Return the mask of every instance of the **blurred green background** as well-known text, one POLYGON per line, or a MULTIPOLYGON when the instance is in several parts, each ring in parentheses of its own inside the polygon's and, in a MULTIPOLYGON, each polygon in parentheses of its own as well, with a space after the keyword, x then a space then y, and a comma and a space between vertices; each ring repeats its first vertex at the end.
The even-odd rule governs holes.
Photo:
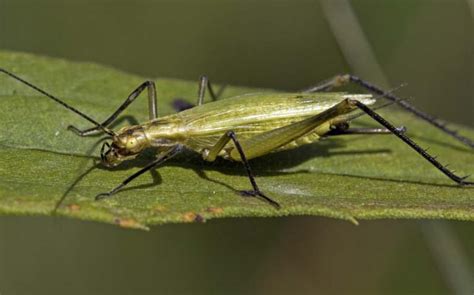
MULTIPOLYGON (((378 84, 392 87, 408 83, 399 93, 424 110, 454 122, 474 127, 474 4, 472 0, 364 0, 354 1, 332 0, 261 0, 257 1, 217 0, 135 0, 0 0, 0 49, 23 51, 76 60, 97 62, 148 77, 173 77, 196 81, 204 73, 217 83, 291 90, 303 88, 340 73, 352 72, 378 84), (356 42, 362 42, 369 50, 359 52, 356 42), (347 11, 355 18, 347 18, 347 11)), ((37 217, 0 217, 0 294, 210 294, 473 294, 474 226, 466 222, 404 221, 364 221, 357 227, 346 222, 314 217, 293 217, 273 219, 239 219, 213 220, 204 224, 158 226, 147 232, 125 230, 111 226, 72 220, 37 217)))

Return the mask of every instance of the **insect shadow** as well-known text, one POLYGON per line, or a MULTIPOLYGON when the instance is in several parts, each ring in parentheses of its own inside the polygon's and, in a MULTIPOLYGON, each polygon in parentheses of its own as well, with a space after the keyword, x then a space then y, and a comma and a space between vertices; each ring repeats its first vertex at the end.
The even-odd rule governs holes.
MULTIPOLYGON (((272 153, 252 160, 252 167, 254 167, 255 174, 261 177, 300 174, 310 174, 316 172, 308 169, 303 169, 288 171, 288 170, 315 158, 319 158, 336 157, 346 155, 352 156, 359 155, 375 155, 392 153, 392 149, 371 149, 349 150, 339 150, 348 146, 347 139, 344 141, 336 141, 333 139, 329 141, 318 142, 318 144, 311 144, 299 147, 298 151, 292 150, 272 153)), ((200 158, 196 156, 196 163, 190 168, 200 177, 204 179, 224 186, 236 192, 240 192, 226 183, 209 177, 205 171, 217 171, 227 175, 245 176, 245 171, 240 171, 238 163, 230 163, 222 159, 218 159, 213 163, 202 162, 200 166, 197 162, 200 158), (227 167, 223 167, 222 163, 226 163, 227 167)), ((456 185, 448 184, 439 184, 413 180, 371 176, 354 173, 338 173, 321 171, 319 173, 323 174, 354 177, 361 179, 365 179, 398 183, 406 183, 442 187, 457 187, 456 185)))
MULTIPOLYGON (((283 151, 272 153, 252 160, 252 164, 255 168, 255 172, 260 176, 274 176, 294 174, 301 174, 312 173, 307 170, 284 171, 298 166, 308 161, 317 158, 324 158, 343 155, 368 155, 386 153, 391 153, 391 149, 340 150, 348 145, 348 141, 355 140, 346 138, 345 140, 324 140, 320 141, 316 144, 310 144, 302 146, 297 151, 293 150, 283 151)), ((184 168, 193 170, 199 178, 219 184, 237 193, 241 191, 226 183, 209 177, 206 172, 211 171, 216 171, 226 175, 237 176, 246 176, 245 171, 241 168, 241 163, 233 162, 218 158, 215 162, 210 162, 204 161, 200 155, 190 150, 185 150, 174 158, 166 162, 163 166, 184 168)), ((132 161, 128 161, 119 166, 113 167, 105 167, 100 165, 96 165, 96 169, 114 171, 128 170, 132 168, 141 168, 145 166, 155 157, 156 153, 153 149, 149 149, 132 161)), ((126 191, 150 187, 160 184, 162 180, 157 170, 150 170, 153 181, 149 183, 132 186, 122 189, 126 191)))
MULTIPOLYGON (((389 153, 393 151, 387 148, 350 150, 344 149, 350 146, 352 142, 363 139, 360 135, 349 138, 341 139, 321 140, 316 143, 301 146, 296 150, 288 150, 271 153, 252 160, 252 166, 258 176, 277 176, 282 175, 315 173, 306 169, 287 171, 310 160, 346 155, 371 155, 389 153)), ((240 163, 228 161, 220 158, 213 162, 204 161, 200 155, 190 150, 186 150, 174 158, 166 162, 163 166, 184 168, 193 170, 201 179, 215 183, 239 194, 241 191, 225 182, 208 176, 208 171, 214 171, 233 176, 247 176, 240 163)), ((135 159, 131 161, 126 161, 121 165, 114 167, 108 167, 100 164, 97 157, 91 155, 107 137, 101 137, 86 154, 95 159, 95 163, 80 174, 67 189, 58 202, 53 212, 56 212, 73 189, 79 183, 91 172, 96 169, 114 171, 128 170, 132 168, 142 168, 155 159, 157 152, 152 148, 146 150, 135 159)), ((395 182, 452 187, 454 185, 444 184, 436 184, 418 181, 383 178, 379 177, 344 173, 338 173, 320 172, 322 173, 366 179, 395 182)), ((149 173, 152 178, 151 182, 125 187, 121 191, 130 191, 148 188, 161 184, 163 179, 156 169, 151 169, 149 173)), ((138 124, 138 120, 133 115, 126 115, 121 117, 113 123, 112 127, 120 126, 124 122, 131 124, 138 124)), ((466 149, 444 142, 416 136, 423 140, 429 140, 436 144, 459 150, 466 151, 466 149)), ((357 124, 363 127, 374 127, 369 123, 360 120, 357 124)))
MULTIPOLYGON (((390 153, 390 149, 350 150, 338 150, 347 146, 347 142, 351 140, 346 138, 345 140, 325 140, 321 141, 316 144, 311 144, 300 147, 297 152, 294 150, 275 152, 259 158, 253 159, 252 163, 258 175, 263 176, 273 176, 304 173, 309 173, 304 170, 294 171, 283 171, 288 169, 293 168, 309 160, 313 160, 318 157, 324 158, 341 155, 371 154, 390 153)), ((215 179, 209 178, 206 173, 208 171, 216 171, 227 175, 240 176, 246 176, 245 172, 242 168, 240 163, 236 162, 230 162, 223 159, 218 159, 214 162, 208 162, 203 160, 200 155, 186 149, 182 154, 177 155, 174 159, 169 160, 164 166, 185 168, 192 169, 200 178, 220 184, 234 191, 238 192, 238 190, 225 183, 215 179)), ((118 171, 144 167, 155 157, 156 153, 153 149, 148 149, 134 160, 124 162, 122 165, 114 167, 107 167, 100 164, 97 157, 91 155, 94 151, 108 137, 104 137, 97 141, 86 154, 96 162, 94 164, 79 174, 77 178, 70 185, 61 198, 59 205, 65 199, 78 183, 94 170, 118 171)), ((124 188, 123 191, 127 191, 152 187, 161 183, 162 179, 156 169, 151 169, 150 173, 152 177, 152 182, 144 184, 136 185, 124 188)), ((120 120, 134 121, 133 115, 120 120)))

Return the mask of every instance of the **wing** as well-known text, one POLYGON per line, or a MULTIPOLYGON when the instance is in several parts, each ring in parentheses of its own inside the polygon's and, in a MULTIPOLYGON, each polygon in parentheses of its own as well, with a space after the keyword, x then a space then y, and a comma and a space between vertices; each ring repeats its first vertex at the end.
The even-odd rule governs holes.
MULTIPOLYGON (((222 100, 202 105, 176 114, 182 123, 185 141, 183 143, 190 148, 199 151, 203 148, 211 146, 227 131, 233 130, 242 141, 266 132, 296 123, 327 110, 348 97, 356 98, 366 104, 372 104, 375 100, 369 95, 349 95, 345 93, 332 93, 261 93, 249 94, 222 100)), ((309 135, 292 143, 288 141, 288 149, 302 144, 311 142, 320 138, 315 134, 309 135)))
MULTIPOLYGON (((199 152, 202 148, 212 146, 227 131, 233 130, 242 142, 268 132, 297 123, 329 109, 346 98, 355 98, 371 105, 374 101, 370 95, 348 95, 344 93, 318 93, 312 94, 292 93, 260 94, 256 93, 222 100, 210 103, 181 112, 177 114, 182 121, 186 134, 184 144, 199 152)), ((310 130, 287 142, 285 147, 280 145, 280 149, 291 148, 317 140, 320 136, 310 130)), ((297 135, 286 134, 289 138, 297 135)))

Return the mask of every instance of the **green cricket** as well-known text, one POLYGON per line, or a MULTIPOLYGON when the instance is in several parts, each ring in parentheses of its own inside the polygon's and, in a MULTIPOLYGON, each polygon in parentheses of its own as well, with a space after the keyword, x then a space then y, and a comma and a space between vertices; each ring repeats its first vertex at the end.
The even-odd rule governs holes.
POLYGON ((197 104, 195 106, 178 99, 174 105, 177 113, 161 117, 157 117, 157 99, 155 82, 147 81, 136 88, 109 118, 100 123, 51 94, 10 72, 0 68, 1 72, 48 97, 93 124, 92 128, 81 130, 73 126, 67 128, 81 136, 87 136, 103 133, 108 134, 111 141, 103 144, 100 153, 102 164, 108 167, 116 166, 124 161, 133 159, 146 149, 155 148, 157 155, 155 159, 111 190, 97 195, 96 200, 112 196, 134 179, 149 170, 153 169, 187 148, 200 154, 205 161, 213 161, 218 157, 233 161, 242 162, 249 179, 252 189, 240 192, 244 196, 250 196, 260 198, 276 208, 280 208, 280 204, 260 190, 250 167, 249 160, 272 152, 293 149, 306 144, 313 143, 324 137, 328 137, 353 134, 392 134, 396 136, 448 177, 460 185, 470 185, 474 184, 455 174, 406 135, 404 127, 397 128, 382 117, 370 106, 375 104, 379 98, 388 100, 388 104, 396 104, 470 147, 474 149, 474 141, 460 135, 430 115, 417 109, 405 100, 353 75, 340 75, 317 85, 296 93, 253 93, 220 100, 207 77, 202 75, 199 83, 197 104), (146 89, 148 93, 149 121, 139 125, 124 127, 115 132, 107 127, 146 89), (350 122, 361 115, 368 115, 382 126, 381 128, 350 128, 350 122), (349 83, 355 83, 373 94, 349 94, 341 92, 327 92, 332 89, 349 83), (204 103, 206 92, 210 94, 212 101, 204 103))

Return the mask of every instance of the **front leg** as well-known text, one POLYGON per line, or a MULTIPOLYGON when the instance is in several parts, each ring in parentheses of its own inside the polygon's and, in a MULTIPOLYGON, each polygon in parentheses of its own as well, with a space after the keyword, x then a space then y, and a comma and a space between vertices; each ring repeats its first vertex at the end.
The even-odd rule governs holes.
POLYGON ((231 140, 233 141, 234 145, 238 152, 241 160, 246 170, 248 177, 253 188, 252 190, 241 191, 242 195, 248 196, 259 197, 263 199, 273 206, 277 209, 281 209, 279 203, 266 196, 259 188, 256 181, 242 147, 237 138, 236 134, 232 131, 228 131, 222 136, 214 146, 209 149, 204 149, 202 153, 204 160, 209 161, 214 161, 219 153, 223 150, 227 143, 231 140))
POLYGON ((180 145, 176 145, 167 150, 162 152, 158 157, 158 158, 147 165, 127 178, 120 184, 111 190, 107 192, 98 194, 95 198, 96 200, 100 200, 111 196, 116 193, 120 190, 130 182, 144 173, 150 170, 155 168, 176 155, 181 152, 183 147, 180 145))
MULTIPOLYGON (((151 120, 157 118, 157 104, 156 87, 154 81, 145 81, 133 91, 112 115, 104 121, 101 125, 105 127, 111 124, 138 96, 146 89, 148 90, 148 97, 149 119, 151 120)), ((88 136, 97 134, 102 131, 99 127, 95 127, 83 130, 80 130, 74 126, 71 125, 67 128, 80 136, 88 136)))

